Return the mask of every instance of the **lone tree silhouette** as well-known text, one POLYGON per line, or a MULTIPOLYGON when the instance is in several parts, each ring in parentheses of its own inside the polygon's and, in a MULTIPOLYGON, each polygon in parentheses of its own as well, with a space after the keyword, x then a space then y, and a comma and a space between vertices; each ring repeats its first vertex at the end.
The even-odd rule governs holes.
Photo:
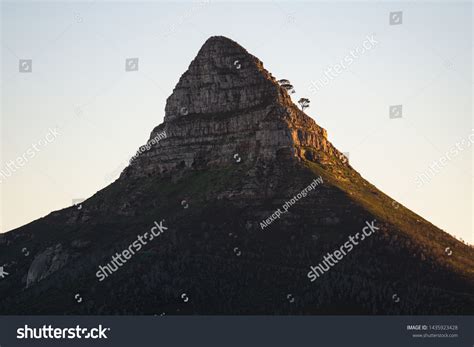
POLYGON ((282 79, 277 81, 277 83, 279 83, 281 87, 288 91, 289 93, 294 94, 295 92, 294 88, 290 81, 286 79, 282 79))
POLYGON ((304 110, 304 109, 309 107, 310 101, 309 99, 305 98, 300 98, 298 102, 300 105, 303 112, 304 110))

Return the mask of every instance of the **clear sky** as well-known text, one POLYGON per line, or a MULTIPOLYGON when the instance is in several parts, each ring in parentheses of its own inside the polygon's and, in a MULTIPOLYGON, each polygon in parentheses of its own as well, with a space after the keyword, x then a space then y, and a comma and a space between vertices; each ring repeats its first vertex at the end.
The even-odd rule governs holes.
POLYGON ((1 171, 9 161, 24 156, 29 160, 0 183, 1 195, 0 232, 8 231, 57 210, 71 205, 73 199, 87 198, 116 178, 127 161, 148 138, 152 129, 163 121, 165 102, 178 80, 207 38, 213 35, 224 35, 236 41, 262 60, 265 66, 275 77, 289 79, 295 87, 294 101, 304 96, 310 98, 311 106, 306 112, 328 131, 329 138, 338 149, 348 153, 352 166, 377 187, 447 232, 473 243, 472 206, 472 146, 460 146, 472 133, 472 7, 471 3, 437 2, 304 2, 217 2, 211 1, 170 3, 158 2, 3 2, 1 6, 1 171), (364 44, 368 35, 377 41, 371 48, 353 58, 351 64, 334 72, 334 66, 364 44), (311 84, 323 79, 328 68, 333 68, 331 80, 315 92, 311 84), (420 185, 417 176, 429 172, 433 162, 438 163, 437 173, 420 185), (125 72, 126 58, 139 58, 138 71, 125 72), (402 105, 402 118, 389 119, 390 105, 402 105), (32 59, 21 66, 29 72, 19 72, 19 59, 32 59), (403 11, 392 19, 396 25, 389 25, 390 12, 403 11), (45 136, 58 126, 59 134, 45 136))

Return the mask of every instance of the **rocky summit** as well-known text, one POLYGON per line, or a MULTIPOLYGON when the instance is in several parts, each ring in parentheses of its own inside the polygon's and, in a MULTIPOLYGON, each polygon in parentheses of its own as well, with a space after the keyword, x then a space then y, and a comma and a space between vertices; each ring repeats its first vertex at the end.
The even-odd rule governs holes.
POLYGON ((300 158, 312 160, 317 158, 319 162, 326 162, 333 158, 345 159, 327 140, 326 132, 309 117, 294 105, 286 90, 281 87, 270 73, 264 69, 262 62, 236 43, 224 37, 212 37, 204 44, 186 72, 182 76, 166 104, 164 122, 153 130, 150 140, 163 131, 167 133, 167 140, 162 141, 154 148, 142 156, 123 173, 128 177, 140 177, 167 173, 189 169, 225 167, 234 163, 236 154, 248 164, 252 164, 300 158))
POLYGON ((0 236, 0 262, 9 275, 0 280, 0 313, 6 314, 330 314, 472 314, 474 310, 474 251, 384 194, 363 178, 328 140, 326 131, 293 103, 289 94, 263 66, 262 62, 235 42, 225 37, 211 37, 204 44, 166 102, 164 121, 152 131, 150 137, 117 180, 78 206, 68 207, 0 236))

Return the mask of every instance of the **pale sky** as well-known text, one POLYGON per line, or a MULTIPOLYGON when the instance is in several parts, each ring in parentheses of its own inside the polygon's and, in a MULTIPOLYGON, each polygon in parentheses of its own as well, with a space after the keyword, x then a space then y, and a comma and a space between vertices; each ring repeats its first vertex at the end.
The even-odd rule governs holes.
POLYGON ((349 154, 351 165, 381 190, 444 230, 473 244, 472 166, 473 150, 465 145, 447 160, 441 158, 472 134, 472 3, 431 2, 304 2, 217 2, 211 1, 170 3, 162 2, 3 2, 1 17, 1 151, 0 170, 4 170, 8 162, 33 151, 34 157, 0 183, 0 232, 5 232, 72 204, 73 199, 89 197, 115 179, 138 147, 146 142, 152 129, 163 121, 165 102, 178 80, 207 38, 213 35, 224 35, 236 41, 264 62, 265 67, 277 78, 289 79, 295 87, 294 102, 301 97, 310 97, 311 107, 305 111, 328 131, 329 138, 338 149, 349 154), (337 64, 363 43, 368 35, 374 37, 377 43, 334 76, 332 80, 313 94, 310 89, 311 82, 324 78, 324 70, 337 64), (420 187, 416 180, 418 175, 429 170, 430 164, 441 160, 444 165, 434 177, 420 187), (125 58, 139 58, 138 71, 125 72, 125 58), (32 59, 32 72, 19 72, 19 59, 32 59), (390 105, 402 105, 402 118, 389 119, 390 105), (60 127, 59 133, 49 144, 37 145, 51 130, 60 127), (390 12, 402 11, 401 24, 389 25, 390 12))

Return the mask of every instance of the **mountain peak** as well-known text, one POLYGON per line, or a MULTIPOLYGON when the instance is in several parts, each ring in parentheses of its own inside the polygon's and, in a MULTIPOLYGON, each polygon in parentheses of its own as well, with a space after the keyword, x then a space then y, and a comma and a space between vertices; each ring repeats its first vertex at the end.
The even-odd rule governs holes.
POLYGON ((385 195, 356 172, 327 139, 325 130, 292 103, 289 95, 263 67, 261 62, 232 40, 213 36, 207 41, 180 80, 167 102, 165 122, 154 129, 148 142, 117 180, 81 204, 58 211, 0 237, 0 264, 5 264, 11 276, 0 284, 0 313, 5 314, 156 314, 305 314, 471 314, 474 303, 474 251, 385 195), (144 250, 132 260, 124 254, 136 254, 131 250, 143 235, 144 250), (73 299, 79 290, 87 299, 88 305, 78 305, 73 299), (164 220, 167 232, 155 235, 158 220, 164 220), (293 305, 282 305, 288 292, 298 298, 293 305), (185 289, 193 304, 184 304, 178 299, 185 289), (120 253, 129 261, 125 266, 117 260, 120 253), (26 258, 22 251, 27 246, 31 256, 26 258), (404 299, 394 302, 394 292, 404 299))
POLYGON ((269 103, 284 99, 284 93, 271 75, 264 69, 261 61, 249 53, 244 48, 234 41, 222 36, 212 36, 203 45, 185 73, 181 77, 172 94, 168 99, 165 110, 165 121, 177 119, 194 115, 212 115, 219 114, 223 115, 262 106, 269 103))
POLYGON ((264 67, 262 62, 237 43, 225 37, 213 36, 206 41, 187 70, 181 77, 166 103, 164 122, 153 130, 149 142, 166 130, 167 137, 154 145, 152 149, 141 154, 123 174, 140 177, 179 171, 185 168, 193 169, 214 166, 225 166, 234 163, 234 156, 238 155, 250 163, 289 160, 293 161, 308 160, 323 163, 336 163, 343 166, 348 166, 341 153, 334 148, 327 139, 326 131, 312 119, 294 105, 288 93, 264 67))
MULTIPOLYGON (((233 40, 224 36, 210 36, 205 42, 199 51, 198 55, 203 53, 207 51, 215 51, 216 49, 220 49, 224 48, 225 50, 230 49, 234 49, 240 51, 244 53, 249 54, 243 47, 233 40)), ((223 52, 225 51, 220 51, 223 52)))

